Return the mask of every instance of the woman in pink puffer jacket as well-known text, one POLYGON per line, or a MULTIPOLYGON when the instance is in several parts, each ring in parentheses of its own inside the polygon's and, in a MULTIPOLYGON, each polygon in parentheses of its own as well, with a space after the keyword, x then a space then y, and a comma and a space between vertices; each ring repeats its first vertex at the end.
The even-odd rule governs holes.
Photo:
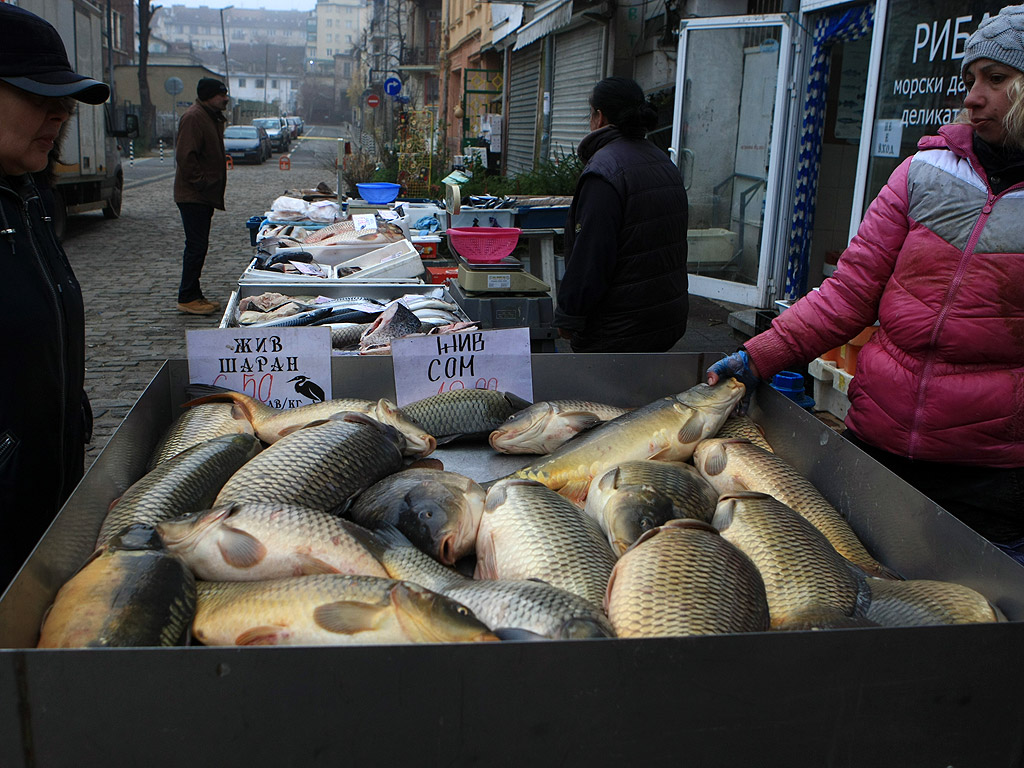
POLYGON ((770 329, 746 342, 743 351, 711 366, 709 383, 726 374, 768 379, 783 369, 802 364, 849 340, 877 318, 880 328, 860 352, 851 389, 846 436, 983 535, 1024 561, 1024 73, 1024 6, 1010 6, 983 22, 966 45, 962 72, 967 90, 963 123, 941 127, 938 136, 922 138, 918 152, 899 166, 870 208, 832 277, 776 318, 770 329))

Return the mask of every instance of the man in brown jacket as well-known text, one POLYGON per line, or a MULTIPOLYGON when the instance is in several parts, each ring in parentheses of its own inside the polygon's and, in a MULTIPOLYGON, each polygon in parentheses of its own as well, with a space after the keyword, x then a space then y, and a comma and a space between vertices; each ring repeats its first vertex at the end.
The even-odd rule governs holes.
POLYGON ((220 303, 205 299, 200 286, 200 278, 207 252, 214 209, 225 210, 226 164, 223 137, 226 119, 223 113, 230 101, 225 83, 212 78, 201 78, 197 86, 197 101, 181 116, 175 152, 176 168, 174 187, 174 199, 180 211, 185 235, 181 280, 178 296, 177 310, 191 314, 208 315, 218 311, 220 303))

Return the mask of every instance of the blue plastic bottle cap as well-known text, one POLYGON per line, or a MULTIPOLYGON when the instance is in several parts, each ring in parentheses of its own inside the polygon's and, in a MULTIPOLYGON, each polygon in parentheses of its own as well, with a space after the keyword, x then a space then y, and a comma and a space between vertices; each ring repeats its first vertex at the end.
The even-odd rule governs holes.
POLYGON ((775 375, 772 382, 772 386, 784 394, 797 393, 801 395, 804 393, 804 379, 802 375, 798 373, 787 371, 782 371, 775 375))
POLYGON ((808 409, 813 408, 815 401, 804 392, 804 378, 802 374, 788 371, 782 371, 774 376, 770 385, 775 389, 802 407, 808 409))

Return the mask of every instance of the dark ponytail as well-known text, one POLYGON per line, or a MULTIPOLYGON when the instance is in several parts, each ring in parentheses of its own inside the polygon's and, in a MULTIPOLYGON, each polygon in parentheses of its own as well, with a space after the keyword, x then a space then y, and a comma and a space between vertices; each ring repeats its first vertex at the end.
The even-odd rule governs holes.
POLYGON ((637 138, 643 138, 645 134, 657 125, 657 111, 647 100, 640 86, 632 79, 621 77, 608 77, 596 84, 590 97, 590 105, 593 110, 600 110, 608 122, 618 128, 625 135, 637 138))

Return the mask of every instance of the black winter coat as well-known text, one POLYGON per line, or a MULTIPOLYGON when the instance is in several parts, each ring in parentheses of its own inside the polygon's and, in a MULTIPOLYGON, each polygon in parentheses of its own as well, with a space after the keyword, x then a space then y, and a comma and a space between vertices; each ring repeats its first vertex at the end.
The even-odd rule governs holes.
POLYGON ((83 475, 85 442, 91 427, 91 413, 84 390, 84 310, 81 290, 67 258, 56 239, 37 187, 28 176, 0 177, 0 256, 4 277, 0 284, 0 322, 3 330, 2 363, 0 370, 0 592, 16 573, 83 475))
POLYGON ((606 126, 588 135, 581 143, 578 154, 588 163, 580 177, 566 223, 566 262, 554 319, 556 327, 572 330, 571 345, 575 352, 663 352, 671 348, 685 332, 688 312, 687 241, 688 202, 679 170, 662 151, 645 139, 625 137, 615 126, 606 126))

